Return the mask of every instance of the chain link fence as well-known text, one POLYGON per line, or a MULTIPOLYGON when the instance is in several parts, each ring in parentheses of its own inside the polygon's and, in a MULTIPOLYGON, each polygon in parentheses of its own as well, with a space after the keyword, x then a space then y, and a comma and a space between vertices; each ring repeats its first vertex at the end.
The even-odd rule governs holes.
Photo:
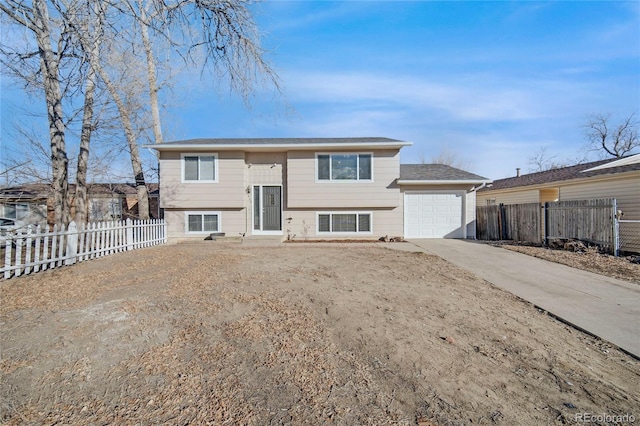
POLYGON ((620 252, 636 253, 640 253, 640 220, 618 220, 618 230, 619 234, 618 239, 620 252))

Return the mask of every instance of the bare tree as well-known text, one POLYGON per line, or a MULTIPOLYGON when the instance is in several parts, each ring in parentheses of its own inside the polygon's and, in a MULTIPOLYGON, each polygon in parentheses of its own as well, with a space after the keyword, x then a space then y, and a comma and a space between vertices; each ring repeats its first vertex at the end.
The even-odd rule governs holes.
POLYGON ((168 45, 191 66, 195 65, 207 69, 211 69, 217 78, 228 78, 231 90, 239 94, 247 104, 259 81, 270 82, 279 93, 281 89, 277 74, 265 59, 263 50, 260 46, 260 35, 256 24, 248 7, 251 3, 243 0, 230 0, 223 2, 216 0, 180 0, 172 2, 145 0, 125 0, 111 3, 117 8, 132 18, 137 34, 132 35, 140 37, 145 57, 152 120, 155 143, 162 143, 163 138, 158 94, 161 88, 158 78, 157 59, 154 53, 154 46, 159 40, 168 45))
MULTIPOLYGON (((76 174, 75 213, 76 222, 80 224, 86 222, 88 218, 88 202, 87 179, 89 160, 89 155, 91 138, 94 127, 94 111, 95 95, 97 83, 97 74, 92 66, 88 65, 84 96, 83 114, 76 174)), ((101 23, 96 19, 96 24, 91 26, 88 22, 85 27, 85 31, 90 33, 94 36, 92 42, 88 49, 87 56, 98 56, 99 52, 102 35, 101 23)))
POLYGON ((541 147, 535 152, 531 155, 527 157, 527 164, 529 165, 528 172, 538 172, 556 169, 564 167, 571 165, 567 162, 558 160, 558 156, 550 154, 547 147, 541 147))
MULTIPOLYGON (((437 155, 431 157, 430 163, 435 164, 441 164, 446 165, 460 169, 470 169, 470 162, 467 160, 462 158, 459 153, 450 150, 446 147, 443 147, 437 155)), ((424 165, 425 159, 422 156, 421 161, 424 165)))
POLYGON ((51 155, 54 222, 59 225, 68 223, 69 219, 68 188, 68 160, 65 139, 65 130, 63 104, 63 92, 61 86, 60 66, 65 50, 69 45, 66 32, 62 29, 61 20, 54 21, 51 17, 49 7, 45 0, 32 0, 30 7, 26 2, 15 0, 8 0, 0 4, 0 11, 15 24, 31 33, 35 37, 36 45, 32 50, 24 52, 18 51, 10 46, 2 44, 2 62, 5 67, 19 77, 31 84, 40 77, 47 109, 51 155), (39 61, 39 76, 26 72, 22 66, 26 61, 37 57, 39 61))
POLYGON ((29 87, 41 90, 46 100, 50 134, 52 179, 56 223, 67 223, 69 219, 68 183, 69 163, 65 142, 69 124, 81 116, 82 120, 76 178, 79 190, 77 195, 78 219, 86 215, 86 189, 89 162, 89 147, 97 122, 94 112, 96 86, 101 85, 106 89, 117 108, 138 191, 140 217, 148 218, 148 196, 141 157, 137 144, 152 127, 155 141, 160 144, 163 140, 160 120, 158 64, 159 39, 170 46, 173 54, 184 59, 189 66, 197 65, 203 70, 211 70, 221 84, 229 83, 231 90, 241 95, 247 104, 258 83, 271 83, 280 92, 279 78, 266 60, 260 44, 259 32, 249 9, 252 2, 244 0, 126 0, 122 1, 78 0, 7 0, 0 4, 0 10, 14 24, 35 38, 35 43, 16 44, 29 46, 27 50, 19 51, 9 43, 1 45, 2 63, 29 87), (63 101, 72 102, 82 98, 83 107, 72 111, 65 122, 63 101), (135 59, 139 52, 143 53, 146 77, 136 74, 135 59), (144 79, 150 104, 143 100, 144 79), (106 14, 107 7, 115 12, 106 14), (108 29, 108 38, 102 34, 108 29))
POLYGON ((635 116, 635 112, 616 125, 611 123, 611 115, 595 114, 590 116, 586 124, 584 125, 589 147, 593 151, 597 152, 604 157, 609 156, 619 158, 632 153, 640 148, 640 139, 638 133, 638 127, 639 123, 635 116))

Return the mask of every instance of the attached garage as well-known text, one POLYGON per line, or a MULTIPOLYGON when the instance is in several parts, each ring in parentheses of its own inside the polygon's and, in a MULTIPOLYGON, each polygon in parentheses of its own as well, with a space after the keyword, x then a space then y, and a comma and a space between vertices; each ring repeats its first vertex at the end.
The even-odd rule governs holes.
POLYGON ((465 192, 430 191, 421 193, 404 192, 405 216, 405 238, 466 238, 463 215, 465 192))
POLYGON ((490 180, 477 175, 445 165, 437 164, 426 164, 422 165, 401 165, 399 184, 403 199, 404 238, 475 238, 475 191, 490 180))

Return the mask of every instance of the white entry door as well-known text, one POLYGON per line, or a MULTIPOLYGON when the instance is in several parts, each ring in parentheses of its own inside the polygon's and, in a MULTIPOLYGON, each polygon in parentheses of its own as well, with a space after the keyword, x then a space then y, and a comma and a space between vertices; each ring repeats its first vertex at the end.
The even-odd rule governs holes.
POLYGON ((463 214, 463 204, 464 192, 439 192, 405 193, 404 200, 405 238, 465 238, 463 214))

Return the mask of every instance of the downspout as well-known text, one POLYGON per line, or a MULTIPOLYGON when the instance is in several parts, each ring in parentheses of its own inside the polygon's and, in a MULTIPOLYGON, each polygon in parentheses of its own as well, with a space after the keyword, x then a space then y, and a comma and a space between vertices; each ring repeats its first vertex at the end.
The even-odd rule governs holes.
POLYGON ((485 182, 480 185, 481 186, 476 187, 472 187, 469 191, 470 192, 476 192, 481 189, 485 187, 487 184, 487 182, 485 182))

